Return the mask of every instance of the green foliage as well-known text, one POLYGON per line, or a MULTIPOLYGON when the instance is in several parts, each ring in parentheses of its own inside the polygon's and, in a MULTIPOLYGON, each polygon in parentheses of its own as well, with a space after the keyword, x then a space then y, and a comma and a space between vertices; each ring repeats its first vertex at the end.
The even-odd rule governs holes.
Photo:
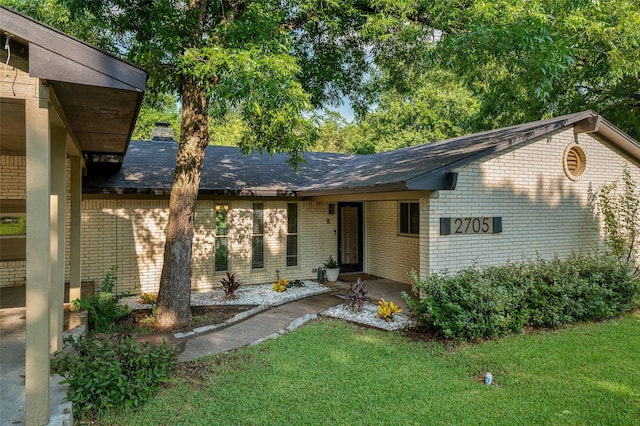
POLYGON ((339 265, 337 261, 331 256, 329 256, 329 258, 325 261, 324 266, 325 268, 330 269, 335 269, 339 268, 339 265))
POLYGON ((611 0, 589 1, 561 0, 556 1, 536 0, 527 1, 515 0, 479 1, 462 2, 429 1, 432 27, 442 31, 441 40, 430 53, 429 61, 447 67, 460 76, 482 103, 474 122, 475 129, 484 130, 587 109, 594 109, 635 138, 640 137, 640 115, 636 95, 639 91, 640 47, 640 3, 634 0, 611 0))
POLYGON ((177 105, 177 100, 174 95, 166 93, 150 93, 145 96, 137 119, 135 128, 132 137, 133 140, 150 140, 153 127, 158 122, 166 122, 170 123, 176 142, 180 137, 180 112, 177 105))
POLYGON ((140 296, 141 301, 146 304, 156 304, 157 302, 157 296, 156 294, 142 293, 140 296))
POLYGON ((530 312, 529 324, 539 327, 557 327, 564 324, 583 321, 599 320, 618 316, 634 307, 634 300, 640 292, 640 281, 633 277, 632 270, 629 265, 607 255, 581 256, 574 254, 566 260, 555 259, 548 261, 539 260, 532 267, 524 269, 523 273, 531 283, 528 296, 525 302, 530 312))
POLYGON ((640 275, 640 195, 637 191, 637 185, 630 172, 628 166, 624 167, 622 179, 624 187, 619 190, 617 181, 602 186, 597 194, 591 194, 590 198, 596 214, 600 215, 602 219, 602 225, 606 243, 613 255, 625 262, 635 265, 635 275, 640 275))
POLYGON ((414 272, 411 279, 423 298, 415 299, 403 294, 410 308, 415 312, 419 321, 440 331, 447 339, 468 340, 493 337, 520 332, 525 325, 551 328, 570 323, 611 318, 622 314, 634 307, 634 300, 640 293, 640 281, 632 275, 629 265, 607 255, 572 255, 566 259, 539 260, 532 263, 512 263, 499 267, 489 267, 482 269, 470 268, 454 274, 431 274, 427 280, 419 280, 414 272))
POLYGON ((52 359, 52 371, 64 377, 63 383, 69 384, 68 399, 74 405, 74 416, 79 417, 87 416, 117 407, 138 407, 153 395, 158 385, 166 381, 177 362, 177 350, 163 345, 159 347, 138 343, 130 336, 114 335, 102 339, 81 337, 75 339, 71 335, 65 341, 65 350, 56 352, 52 359))
POLYGON ((383 299, 381 299, 378 304, 377 312, 378 310, 378 316, 388 322, 393 322, 393 314, 402 312, 402 309, 395 305, 393 301, 388 302, 383 299))
POLYGON ((0 235, 22 235, 26 234, 26 216, 4 216, 0 218, 0 235))
POLYGON ((113 329, 115 320, 129 313, 129 309, 117 303, 117 299, 113 293, 113 288, 117 279, 116 271, 117 269, 114 265, 105 275, 99 294, 90 296, 88 299, 77 299, 72 302, 72 305, 75 310, 86 310, 88 317, 88 327, 90 332, 97 333, 109 332, 113 329))
POLYGON ((240 281, 236 280, 235 276, 236 275, 226 271, 226 278, 221 279, 220 282, 223 288, 225 295, 225 299, 235 299, 236 297, 235 292, 241 285, 240 281))
POLYGON ((272 288, 273 291, 278 292, 283 292, 287 290, 289 281, 285 279, 279 279, 278 282, 273 283, 272 288))
POLYGON ((356 282, 350 284, 350 288, 346 296, 344 304, 354 310, 358 311, 362 310, 364 304, 368 299, 368 290, 364 288, 366 284, 366 280, 362 281, 359 277, 356 282))

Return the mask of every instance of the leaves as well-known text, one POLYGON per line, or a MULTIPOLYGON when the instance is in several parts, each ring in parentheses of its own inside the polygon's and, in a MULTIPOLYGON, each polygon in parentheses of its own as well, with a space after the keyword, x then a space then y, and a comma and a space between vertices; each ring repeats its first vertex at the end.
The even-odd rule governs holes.
POLYGON ((640 6, 637 2, 625 0, 579 1, 568 0, 542 1, 498 0, 489 2, 469 1, 462 4, 431 1, 438 11, 432 24, 443 32, 442 39, 431 53, 430 59, 453 70, 464 79, 481 101, 481 107, 475 121, 476 129, 482 130, 588 109, 596 110, 634 137, 640 137, 640 80, 638 76, 640 65, 640 6))

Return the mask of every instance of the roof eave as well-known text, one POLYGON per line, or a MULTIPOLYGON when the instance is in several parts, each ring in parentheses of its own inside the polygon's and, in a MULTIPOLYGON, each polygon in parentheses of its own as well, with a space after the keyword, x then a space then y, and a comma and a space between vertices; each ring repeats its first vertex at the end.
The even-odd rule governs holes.
POLYGON ((376 193, 380 192, 401 191, 405 191, 409 190, 405 181, 401 182, 382 184, 341 188, 317 189, 308 189, 302 188, 297 191, 297 195, 301 197, 330 196, 376 193))

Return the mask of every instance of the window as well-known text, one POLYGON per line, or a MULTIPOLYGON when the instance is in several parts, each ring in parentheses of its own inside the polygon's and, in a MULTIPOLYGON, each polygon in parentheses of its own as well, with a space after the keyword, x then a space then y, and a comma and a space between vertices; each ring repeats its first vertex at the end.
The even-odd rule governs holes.
POLYGON ((287 228, 286 251, 287 266, 297 266, 298 264, 298 214, 297 204, 293 203, 287 203, 287 228))
POLYGON ((399 233, 402 235, 419 235, 419 202, 399 202, 399 233))
POLYGON ((264 268, 264 207, 263 203, 253 203, 253 219, 252 242, 252 269, 259 269, 264 268))
POLYGON ((20 261, 26 259, 26 234, 27 230, 26 219, 26 200, 6 200, 4 199, 0 201, 1 212, 0 210, 0 261, 20 261))
POLYGON ((228 204, 216 204, 215 209, 216 214, 215 241, 215 271, 228 271, 228 212, 229 208, 228 204))

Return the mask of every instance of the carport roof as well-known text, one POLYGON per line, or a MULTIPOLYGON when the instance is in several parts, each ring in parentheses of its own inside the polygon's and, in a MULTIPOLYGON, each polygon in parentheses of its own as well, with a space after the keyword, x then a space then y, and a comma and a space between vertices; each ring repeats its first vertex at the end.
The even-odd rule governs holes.
MULTIPOLYGON (((11 54, 9 65, 28 73, 32 77, 45 80, 53 90, 55 97, 59 103, 72 134, 78 145, 89 161, 94 158, 120 162, 127 150, 146 85, 147 73, 143 70, 4 6, 0 6, 0 30, 2 47, 8 36, 11 54), (100 155, 89 158, 88 153, 95 153, 100 155)), ((4 49, 0 49, 0 59, 5 63, 9 54, 4 49)))

